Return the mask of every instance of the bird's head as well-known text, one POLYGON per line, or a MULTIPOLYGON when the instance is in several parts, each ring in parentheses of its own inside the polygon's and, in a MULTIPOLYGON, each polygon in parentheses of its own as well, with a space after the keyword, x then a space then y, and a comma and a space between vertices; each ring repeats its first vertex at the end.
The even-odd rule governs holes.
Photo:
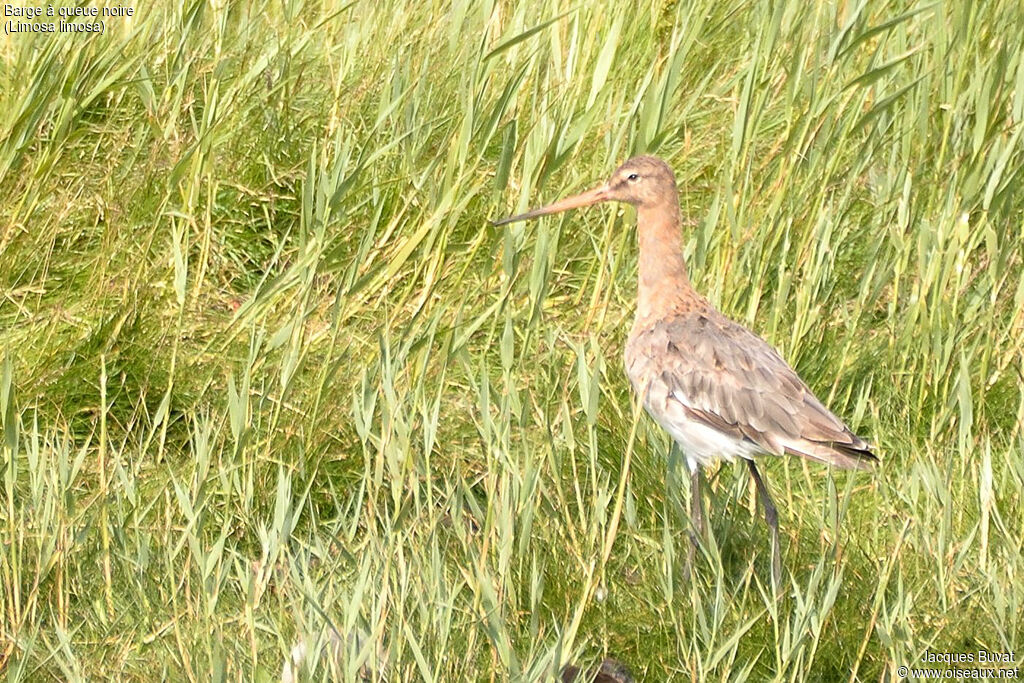
POLYGON ((639 156, 630 159, 617 168, 605 184, 579 194, 568 197, 546 206, 525 213, 494 221, 494 225, 501 225, 512 222, 531 219, 568 210, 587 206, 606 201, 615 201, 627 203, 640 208, 650 208, 665 202, 667 197, 676 198, 676 186, 674 174, 669 166, 659 158, 651 156, 639 156))
POLYGON ((637 207, 653 206, 664 201, 666 197, 676 197, 676 185, 674 173, 668 165, 659 158, 652 156, 639 156, 630 159, 615 170, 605 186, 607 188, 606 199, 630 204, 637 207))

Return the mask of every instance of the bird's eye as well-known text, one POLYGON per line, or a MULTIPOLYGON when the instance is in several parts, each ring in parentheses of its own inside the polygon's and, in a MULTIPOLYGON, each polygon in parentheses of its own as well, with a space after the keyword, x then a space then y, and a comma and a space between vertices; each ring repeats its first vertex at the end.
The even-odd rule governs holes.
POLYGON ((632 173, 627 176, 628 181, 637 181, 639 178, 638 174, 634 173, 632 173))

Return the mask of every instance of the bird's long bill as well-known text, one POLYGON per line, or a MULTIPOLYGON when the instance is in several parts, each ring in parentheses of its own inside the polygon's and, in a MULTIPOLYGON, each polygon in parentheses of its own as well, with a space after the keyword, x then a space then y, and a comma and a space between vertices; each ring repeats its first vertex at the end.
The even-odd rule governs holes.
POLYGON ((498 226, 513 222, 531 219, 568 210, 592 205, 608 199, 609 185, 601 186, 560 200, 546 206, 517 215, 491 222, 494 226, 498 226))

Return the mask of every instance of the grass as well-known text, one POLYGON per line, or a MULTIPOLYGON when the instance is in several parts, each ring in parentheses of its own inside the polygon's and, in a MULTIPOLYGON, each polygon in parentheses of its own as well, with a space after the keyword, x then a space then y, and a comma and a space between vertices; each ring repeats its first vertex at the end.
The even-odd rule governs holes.
POLYGON ((1021 651, 1023 626, 1024 354, 1024 46, 1021 3, 838 2, 524 3, 161 2, 108 22, 103 36, 15 33, 2 38, 0 68, 0 670, 10 680, 274 680, 296 642, 309 650, 302 677, 352 680, 371 670, 395 680, 547 680, 567 663, 622 659, 641 680, 891 680, 931 652, 1021 651), (768 586, 770 547, 744 467, 727 465, 712 475, 711 544, 686 576, 687 485, 666 438, 634 405, 619 361, 635 295, 635 235, 629 210, 601 208, 493 230, 487 221, 597 183, 630 154, 663 155, 679 174, 688 262, 698 290, 774 344, 831 407, 876 444, 883 463, 875 475, 841 473, 793 460, 765 464, 782 515, 784 588, 776 600, 768 586))

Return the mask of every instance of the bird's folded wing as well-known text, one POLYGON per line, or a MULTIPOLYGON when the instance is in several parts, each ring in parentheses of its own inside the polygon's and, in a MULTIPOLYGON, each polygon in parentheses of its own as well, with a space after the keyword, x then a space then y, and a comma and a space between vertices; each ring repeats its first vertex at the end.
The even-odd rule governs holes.
POLYGON ((651 341, 665 353, 658 365, 670 396, 682 405, 688 416, 725 433, 748 440, 767 453, 800 455, 844 468, 865 468, 877 460, 870 452, 868 444, 854 434, 816 398, 807 386, 772 347, 747 329, 722 316, 704 312, 662 322, 649 331, 656 335, 651 341))

